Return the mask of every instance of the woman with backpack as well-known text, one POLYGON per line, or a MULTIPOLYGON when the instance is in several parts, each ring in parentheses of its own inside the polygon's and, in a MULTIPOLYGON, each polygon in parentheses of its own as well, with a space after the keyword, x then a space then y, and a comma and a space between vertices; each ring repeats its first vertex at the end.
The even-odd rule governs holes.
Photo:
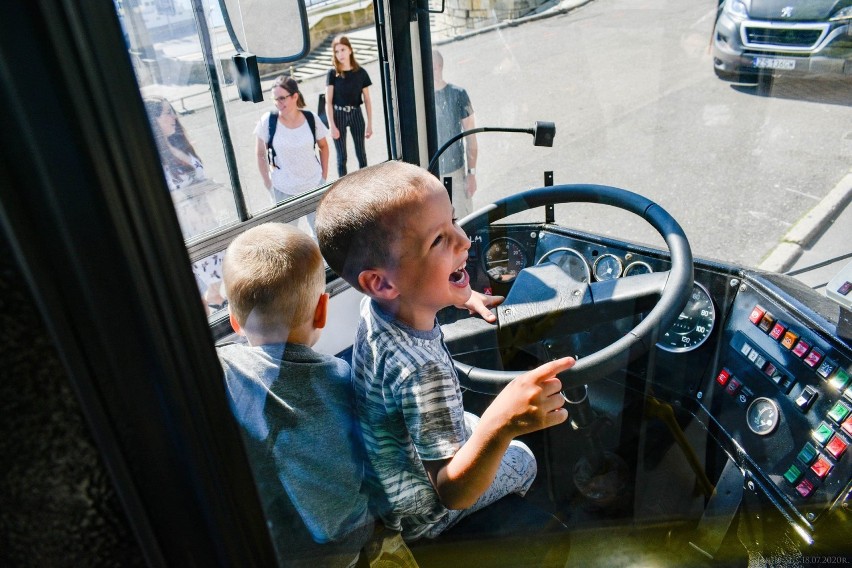
POLYGON ((274 82, 271 91, 276 110, 263 115, 255 128, 257 164, 265 187, 269 190, 275 203, 316 188, 325 183, 328 169, 329 148, 326 138, 328 130, 315 114, 305 108, 305 101, 296 81, 292 77, 279 76, 274 82), (315 153, 318 146, 319 156, 315 153))

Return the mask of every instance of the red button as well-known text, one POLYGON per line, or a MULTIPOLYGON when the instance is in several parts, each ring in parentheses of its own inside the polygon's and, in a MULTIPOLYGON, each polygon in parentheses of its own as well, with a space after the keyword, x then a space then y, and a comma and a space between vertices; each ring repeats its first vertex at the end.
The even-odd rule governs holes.
POLYGON ((795 355, 801 358, 805 355, 810 347, 809 343, 803 340, 799 340, 798 342, 792 350, 795 355))
POLYGON ((821 361, 823 357, 823 353, 814 347, 808 355, 804 360, 805 364, 813 368, 817 366, 821 361))
POLYGON ((756 305, 750 315, 749 320, 755 325, 759 324, 763 317, 765 313, 764 309, 758 305, 756 305))
POLYGON ((796 488, 799 494, 803 497, 807 497, 814 491, 814 486, 808 479, 803 479, 796 488))
POLYGON ((835 436, 829 443, 825 448, 835 459, 839 459, 843 454, 847 448, 847 444, 838 436, 835 436))
POLYGON ((823 479, 827 476, 831 469, 832 465, 827 459, 822 456, 820 456, 817 460, 811 467, 812 471, 821 479, 823 479))
POLYGON ((781 322, 777 322, 769 334, 773 339, 778 340, 782 337, 784 333, 787 329, 785 325, 781 322))
POLYGON ((852 417, 850 417, 843 423, 841 427, 845 432, 851 436, 852 436, 852 417))
POLYGON ((726 385, 730 377, 730 372, 726 369, 722 369, 719 373, 716 378, 716 382, 722 386, 726 385))

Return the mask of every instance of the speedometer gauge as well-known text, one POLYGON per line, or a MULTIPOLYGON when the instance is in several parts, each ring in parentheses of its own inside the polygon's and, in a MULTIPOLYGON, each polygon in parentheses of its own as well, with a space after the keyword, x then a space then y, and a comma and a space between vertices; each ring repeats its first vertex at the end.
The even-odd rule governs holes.
POLYGON ((708 339, 715 325, 715 308, 712 300, 707 290, 700 284, 694 281, 692 293, 686 305, 676 321, 657 344, 657 347, 670 352, 686 352, 696 349, 708 339))
POLYGON ((491 279, 498 282, 511 282, 517 277, 518 273, 526 267, 527 260, 521 244, 511 238, 497 238, 490 242, 484 254, 484 268, 491 279))
POLYGON ((573 249, 565 247, 560 247, 549 251, 542 256, 538 263, 541 264, 548 262, 555 264, 561 268, 563 272, 577 282, 586 283, 590 282, 590 270, 588 265, 582 255, 577 251, 573 249))

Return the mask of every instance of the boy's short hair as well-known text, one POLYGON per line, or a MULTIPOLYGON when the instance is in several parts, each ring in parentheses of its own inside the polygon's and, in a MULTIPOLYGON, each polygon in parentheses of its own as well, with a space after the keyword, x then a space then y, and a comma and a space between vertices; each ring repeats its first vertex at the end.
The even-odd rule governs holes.
POLYGON ((438 181, 427 170, 411 164, 395 161, 390 161, 353 172, 334 182, 319 204, 316 217, 316 230, 319 246, 326 261, 334 271, 356 289, 363 292, 358 282, 358 276, 364 269, 393 268, 399 260, 399 249, 395 245, 400 241, 407 211, 414 197, 421 195, 426 188, 438 181))
POLYGON ((266 330, 283 325, 289 328, 302 324, 313 316, 320 296, 325 291, 325 274, 322 256, 316 242, 310 237, 295 227, 280 223, 265 223, 252 228, 239 235, 227 248, 223 263, 223 279, 231 312, 241 327, 246 327, 250 330, 266 330))

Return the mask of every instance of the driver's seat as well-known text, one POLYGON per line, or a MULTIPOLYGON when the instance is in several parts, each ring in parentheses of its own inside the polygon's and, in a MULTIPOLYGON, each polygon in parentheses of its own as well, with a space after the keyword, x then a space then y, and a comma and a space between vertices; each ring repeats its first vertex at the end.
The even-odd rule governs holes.
POLYGON ((422 539, 408 544, 420 568, 445 568, 449 566, 470 566, 496 568, 516 568, 525 566, 563 568, 567 565, 570 548, 570 534, 568 528, 554 516, 516 494, 511 494, 464 518, 456 525, 435 539, 422 539))

